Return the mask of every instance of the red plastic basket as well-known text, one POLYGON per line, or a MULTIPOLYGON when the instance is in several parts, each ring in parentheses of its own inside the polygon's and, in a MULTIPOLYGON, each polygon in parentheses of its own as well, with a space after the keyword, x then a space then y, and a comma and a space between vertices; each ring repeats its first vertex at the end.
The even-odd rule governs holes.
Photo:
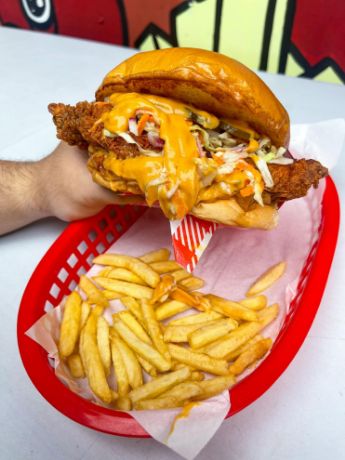
MULTIPOLYGON (((96 216, 70 224, 48 251, 35 270, 25 290, 19 310, 17 329, 19 349, 25 369, 33 383, 46 400, 62 413, 85 426, 111 434, 133 437, 150 437, 130 414, 107 409, 94 404, 78 396, 72 392, 58 380, 48 360, 46 351, 39 345, 24 334, 45 312, 59 304, 63 297, 71 292, 77 284, 80 275, 88 270, 94 257, 103 252, 127 230, 145 211, 145 207, 126 207, 109 206, 96 216)), ((324 290, 334 254, 339 226, 339 202, 337 192, 332 180, 328 177, 322 204, 322 220, 319 230, 319 238, 312 248, 299 279, 298 293, 291 303, 289 312, 271 352, 258 368, 231 390, 231 408, 228 417, 248 406, 268 389, 283 372, 292 360, 303 342, 315 316, 324 290)))

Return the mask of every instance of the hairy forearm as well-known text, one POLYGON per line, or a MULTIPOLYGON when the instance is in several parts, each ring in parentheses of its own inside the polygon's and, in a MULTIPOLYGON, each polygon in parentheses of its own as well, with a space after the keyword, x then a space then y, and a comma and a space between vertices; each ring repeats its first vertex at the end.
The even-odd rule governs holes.
POLYGON ((41 186, 40 171, 40 162, 20 162, 0 161, 0 235, 16 229, 37 220, 47 216, 49 213, 46 206, 44 193, 41 186))

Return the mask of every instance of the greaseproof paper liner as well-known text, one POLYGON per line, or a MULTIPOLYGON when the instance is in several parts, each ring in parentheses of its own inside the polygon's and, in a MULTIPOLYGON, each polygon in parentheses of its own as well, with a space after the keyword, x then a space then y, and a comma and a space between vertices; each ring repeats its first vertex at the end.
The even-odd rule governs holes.
MULTIPOLYGON (((280 303, 280 313, 277 319, 263 331, 263 336, 277 337, 291 301, 295 296, 300 273, 311 248, 317 239, 321 218, 321 203, 325 186, 323 180, 317 190, 312 189, 305 198, 286 203, 280 210, 280 221, 277 228, 270 231, 230 228, 221 228, 216 231, 195 270, 195 274, 207 280, 204 292, 211 292, 235 300, 242 299, 248 287, 256 277, 269 267, 283 260, 287 261, 287 270, 283 277, 265 293, 271 303, 276 302, 280 303)), ((230 407, 229 392, 224 392, 220 395, 193 407, 188 417, 175 419, 181 410, 177 409, 154 411, 135 411, 129 412, 153 438, 169 447, 186 459, 193 459, 212 437, 228 413, 230 407), (176 421, 172 431, 172 422, 176 421)), ((345 136, 345 120, 335 120, 322 123, 293 127, 290 149, 294 156, 312 156, 309 147, 314 149, 317 159, 329 167, 334 166, 341 152, 345 136), (319 143, 315 144, 309 138, 317 139, 319 143)), ((150 209, 106 252, 117 252, 137 256, 148 251, 162 247, 171 247, 171 238, 169 223, 158 209, 150 209)), ((84 397, 102 405, 89 391, 85 380, 75 381, 71 379, 64 364, 59 362, 56 345, 61 317, 60 305, 44 315, 27 331, 27 335, 40 344, 47 352, 55 367, 56 375, 73 391, 84 397)), ((111 301, 111 307, 104 313, 110 322, 112 312, 117 311, 121 308, 118 301, 111 301)), ((88 274, 92 276, 101 268, 94 265, 88 274)), ((241 378, 253 371, 249 369, 241 378)))

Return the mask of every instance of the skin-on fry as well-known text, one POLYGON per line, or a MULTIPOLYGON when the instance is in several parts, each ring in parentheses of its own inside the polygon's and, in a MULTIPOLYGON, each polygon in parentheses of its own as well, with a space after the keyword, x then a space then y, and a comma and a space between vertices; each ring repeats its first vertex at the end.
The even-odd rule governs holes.
POLYGON ((136 319, 132 313, 128 311, 121 311, 117 313, 112 316, 118 316, 134 333, 140 339, 149 344, 153 344, 149 336, 146 332, 144 328, 142 326, 136 319))
POLYGON ((194 324, 200 323, 204 323, 215 320, 220 319, 225 317, 217 312, 212 311, 190 315, 170 321, 167 326, 176 326, 194 324))
POLYGON ((123 294, 113 291, 105 289, 105 290, 102 291, 103 294, 107 300, 113 300, 120 299, 123 295, 123 294))
POLYGON ((93 283, 86 275, 81 275, 79 282, 79 286, 86 295, 87 295, 88 301, 91 304, 96 304, 101 306, 106 309, 109 305, 108 301, 103 294, 93 283))
POLYGON ((155 262, 159 262, 168 260, 170 257, 170 250, 166 248, 161 249, 149 252, 138 258, 142 261, 148 264, 154 263, 155 262))
POLYGON ((227 359, 228 361, 232 361, 234 360, 241 354, 250 347, 259 341, 263 339, 263 337, 259 334, 255 336, 247 342, 241 346, 237 348, 232 352, 227 355, 227 359))
POLYGON ((184 269, 180 269, 175 271, 174 271, 170 273, 174 278, 176 282, 179 282, 187 278, 191 277, 191 274, 185 270, 184 269))
POLYGON ((166 392, 159 396, 159 398, 153 399, 147 399, 139 401, 135 404, 134 403, 134 408, 138 410, 145 410, 164 409, 178 407, 182 406, 185 402, 191 398, 196 397, 202 393, 202 390, 197 383, 193 382, 182 382, 166 392))
POLYGON ((128 394, 129 390, 129 381, 127 371, 125 366, 123 360, 122 356, 118 347, 118 345, 114 338, 113 333, 111 336, 111 345, 112 359, 117 385, 117 391, 120 398, 124 397, 128 394))
POLYGON ((102 315, 97 318, 97 343, 100 355, 105 371, 106 376, 108 376, 110 372, 111 360, 110 342, 109 333, 109 324, 102 315))
POLYGON ((179 343, 184 342, 188 342, 188 337, 195 331, 207 325, 213 325, 220 320, 214 320, 209 322, 204 323, 186 324, 188 325, 172 326, 168 325, 164 331, 164 338, 165 342, 174 342, 179 343))
POLYGON ((149 287, 145 286, 118 280, 111 279, 103 277, 94 277, 95 281, 101 286, 106 289, 110 290, 115 291, 122 294, 122 296, 130 296, 139 299, 143 298, 145 299, 149 299, 152 297, 153 289, 149 287))
POLYGON ((198 329, 191 333, 188 337, 188 341, 190 346, 195 349, 202 347, 222 337, 231 331, 238 327, 238 322, 230 318, 226 319, 217 320, 212 324, 210 323, 198 329))
POLYGON ((88 319, 81 333, 79 349, 85 372, 88 379, 89 385, 94 394, 100 398, 104 402, 108 404, 113 400, 113 394, 107 382, 105 373, 97 345, 97 339, 96 335, 97 331, 97 317, 93 314, 91 314, 88 319))
POLYGON ((226 359, 229 354, 255 336, 261 330, 262 326, 259 322, 250 322, 240 325, 238 328, 231 332, 225 337, 213 343, 206 347, 205 351, 209 356, 220 359, 222 358, 226 359))
POLYGON ((138 301, 132 297, 126 296, 125 297, 121 297, 121 302, 126 308, 132 312, 132 313, 138 320, 142 325, 143 319, 143 317, 140 305, 138 301))
POLYGON ((167 261, 156 262, 150 263, 150 266, 156 273, 161 274, 169 273, 174 271, 179 270, 182 268, 176 261, 171 260, 167 260, 167 261))
POLYGON ((172 358, 185 364, 196 368, 197 369, 217 375, 226 375, 228 372, 228 366, 226 361, 222 359, 215 359, 205 354, 195 352, 174 344, 169 344, 168 346, 172 358))
POLYGON ((96 257, 93 262, 94 263, 102 265, 108 265, 121 268, 125 268, 129 270, 139 276, 148 286, 152 287, 156 287, 160 280, 159 275, 147 264, 141 260, 133 257, 124 255, 116 254, 111 254, 107 253, 96 257))
POLYGON ((286 269, 286 262, 283 261, 277 264, 270 268, 254 282, 247 292, 245 296, 253 296, 258 294, 266 290, 284 274, 286 269))
POLYGON ((243 372, 246 368, 265 355, 272 346, 272 341, 270 338, 266 338, 259 341, 253 344, 244 351, 229 368, 230 374, 237 375, 243 372))
POLYGON ((240 301, 240 304, 246 307, 256 311, 260 310, 266 307, 267 305, 267 297, 264 295, 257 295, 259 296, 249 297, 240 301))
MULTIPOLYGON (((145 283, 139 276, 127 269, 123 268, 112 268, 108 273, 106 276, 107 277, 112 279, 116 279, 130 282, 145 285, 145 283)), ((104 275, 97 274, 99 275, 97 276, 104 276, 104 275)))
POLYGON ((131 348, 129 348, 127 344, 120 338, 112 336, 112 340, 116 343, 117 347, 120 352, 122 359, 126 369, 129 383, 132 389, 138 388, 143 384, 142 371, 139 363, 134 353, 131 348))
POLYGON ((155 367, 149 362, 140 356, 138 354, 137 358, 139 362, 139 363, 146 373, 152 376, 152 377, 156 377, 157 375, 157 371, 155 367))
POLYGON ((182 280, 179 282, 179 286, 188 291, 191 291, 199 289, 203 287, 205 283, 203 282, 205 281, 200 278, 192 276, 191 276, 188 278, 186 278, 182 280))
POLYGON ((137 338, 137 337, 123 322, 115 318, 113 326, 118 333, 121 337, 127 344, 131 348, 140 356, 148 361, 157 369, 162 372, 168 371, 171 367, 171 363, 164 358, 155 348, 137 338))
POLYGON ((174 300, 170 300, 162 304, 157 308, 156 308, 155 312, 157 319, 157 320, 161 321, 177 314, 190 309, 191 307, 188 305, 182 302, 174 300))
POLYGON ((81 305, 81 315, 80 326, 80 330, 81 330, 83 326, 84 326, 89 315, 91 310, 91 307, 89 303, 84 301, 81 305))
POLYGON ((171 358, 166 344, 163 339, 161 328, 156 317, 155 312, 152 305, 146 301, 142 300, 141 305, 143 315, 150 337, 156 348, 164 357, 168 362, 171 362, 171 358))
POLYGON ((74 353, 68 357, 67 360, 67 364, 72 377, 77 378, 81 378, 85 377, 85 374, 82 362, 79 354, 78 353, 74 353))
POLYGON ((190 370, 186 367, 160 376, 153 379, 147 383, 129 393, 129 396, 133 404, 134 404, 141 400, 145 399, 154 398, 158 396, 174 386, 184 381, 188 380, 191 374, 190 370))
POLYGON ((74 350, 79 336, 81 317, 81 308, 82 300, 78 292, 74 291, 67 298, 65 304, 63 316, 61 325, 59 343, 59 352, 62 357, 67 357, 72 354, 74 350))
POLYGON ((176 283, 173 277, 169 275, 162 275, 159 283, 154 290, 150 303, 154 304, 155 303, 165 296, 170 293, 171 289, 175 287, 176 283))
POLYGON ((210 379, 208 379, 198 383, 200 388, 202 389, 202 393, 199 395, 193 398, 193 400, 204 400, 212 397, 217 395, 230 388, 236 383, 235 377, 231 374, 225 376, 217 377, 210 379))
POLYGON ((244 306, 239 303, 233 301, 227 300, 212 294, 207 294, 206 298, 210 300, 213 308, 217 312, 235 319, 249 321, 257 321, 257 316, 255 312, 244 306))

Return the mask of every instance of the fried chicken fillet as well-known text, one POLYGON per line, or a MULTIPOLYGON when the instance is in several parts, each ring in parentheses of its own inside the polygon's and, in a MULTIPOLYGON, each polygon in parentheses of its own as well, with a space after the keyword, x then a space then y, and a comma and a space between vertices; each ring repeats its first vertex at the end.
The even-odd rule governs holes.
MULTIPOLYGON (((109 102, 80 102, 75 106, 71 106, 60 103, 48 105, 57 129, 57 137, 71 145, 75 145, 83 149, 101 149, 105 155, 99 154, 90 159, 99 171, 103 173, 103 161, 108 151, 117 159, 135 158, 142 155, 139 147, 159 152, 159 147, 150 144, 148 133, 144 132, 140 135, 129 133, 136 143, 129 143, 121 136, 109 137, 104 134, 104 125, 100 120, 101 116, 113 108, 109 102)), ((272 178, 273 184, 270 188, 266 186, 263 195, 263 200, 265 204, 279 203, 305 196, 311 186, 317 187, 319 180, 325 177, 328 172, 318 161, 301 159, 291 161, 290 164, 267 164, 268 168, 272 178)), ((235 197, 242 208, 246 210, 250 208, 254 201, 253 196, 244 196, 238 192, 235 197)))

